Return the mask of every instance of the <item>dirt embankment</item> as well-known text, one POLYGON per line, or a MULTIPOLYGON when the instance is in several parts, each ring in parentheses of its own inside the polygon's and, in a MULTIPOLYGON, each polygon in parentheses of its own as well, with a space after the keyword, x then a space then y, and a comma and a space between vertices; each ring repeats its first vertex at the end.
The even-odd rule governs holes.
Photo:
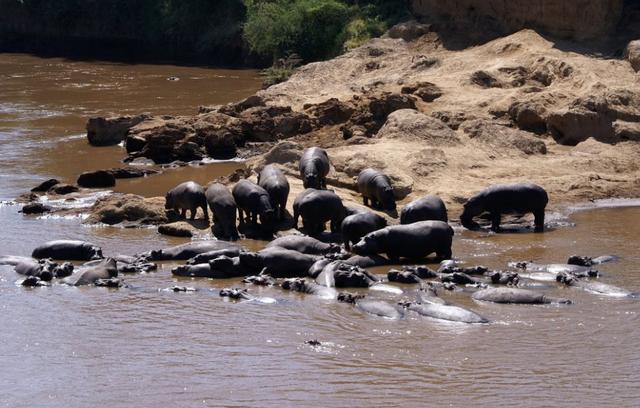
MULTIPOLYGON (((124 139, 130 161, 143 156, 161 162, 198 159, 207 156, 224 158, 239 152, 248 157, 247 166, 255 171, 266 163, 279 163, 293 179, 292 197, 301 187, 297 175, 297 160, 305 146, 327 147, 333 166, 328 182, 348 201, 359 201, 354 178, 365 167, 379 168, 391 177, 402 204, 425 194, 441 195, 455 219, 466 197, 492 184, 532 180, 548 190, 552 206, 600 198, 640 196, 640 79, 628 60, 595 57, 583 51, 575 52, 571 42, 553 42, 528 29, 487 43, 459 51, 447 49, 437 34, 430 32, 410 41, 390 37, 378 39, 335 59, 303 66, 288 82, 273 86, 242 102, 225 106, 203 107, 197 116, 176 118, 146 118, 114 137, 114 142, 124 139)), ((400 30, 398 35, 425 31, 410 28, 400 30)))

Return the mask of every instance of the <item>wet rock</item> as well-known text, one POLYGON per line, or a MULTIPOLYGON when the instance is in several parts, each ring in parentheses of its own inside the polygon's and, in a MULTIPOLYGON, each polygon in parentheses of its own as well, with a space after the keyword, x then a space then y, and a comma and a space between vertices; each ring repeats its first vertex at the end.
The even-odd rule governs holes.
POLYGON ((22 207, 21 212, 24 214, 40 214, 52 211, 52 208, 41 203, 37 202, 33 202, 27 204, 22 207))
POLYGON ((502 149, 506 148, 519 150, 527 155, 542 154, 546 154, 547 150, 544 142, 528 132, 503 126, 490 122, 478 119, 479 120, 467 121, 461 127, 462 131, 473 139, 488 145, 493 148, 498 148, 502 149))
POLYGON ((149 115, 139 115, 135 116, 128 116, 109 118, 98 117, 89 119, 86 126, 87 134, 87 138, 90 144, 94 146, 105 146, 116 145, 124 140, 130 128, 149 118, 149 115))
POLYGON ((59 195, 65 195, 77 192, 80 190, 77 186, 66 184, 56 184, 47 192, 59 195))
POLYGON ((37 186, 31 189, 31 192, 46 192, 51 189, 51 187, 60 183, 59 180, 55 179, 50 179, 41 183, 37 186))
POLYGON ((231 132, 223 130, 219 130, 206 135, 204 143, 207 154, 211 157, 218 160, 228 160, 237 156, 237 149, 234 135, 231 132))
POLYGON ((421 82, 414 85, 406 86, 402 87, 401 93, 406 94, 412 94, 417 96, 425 102, 432 102, 442 96, 443 94, 442 90, 436 85, 432 83, 428 82, 421 82))
POLYGON ((115 179, 123 179, 138 178, 156 174, 160 173, 160 171, 151 169, 143 169, 131 167, 124 168, 113 168, 106 171, 112 174, 115 179))
POLYGON ((197 230, 192 226, 188 223, 183 221, 179 221, 173 223, 161 225, 157 228, 159 233, 165 235, 179 237, 192 237, 197 230))
POLYGON ((341 101, 335 98, 330 99, 317 105, 305 105, 304 108, 308 113, 316 117, 319 125, 323 126, 340 124, 348 121, 355 111, 354 107, 347 103, 341 101))
POLYGON ((394 112, 389 115, 385 124, 378 132, 376 138, 396 139, 426 143, 435 146, 446 146, 459 144, 460 140, 455 132, 438 119, 426 115, 413 109, 402 109, 394 112))
POLYGON ((141 136, 135 135, 128 135, 125 139, 125 148, 128 153, 132 153, 137 152, 143 149, 147 142, 145 138, 141 136))
POLYGON ((432 28, 430 24, 425 24, 419 23, 414 20, 409 21, 397 24, 390 28, 388 32, 389 37, 394 38, 400 38, 405 41, 409 42, 421 37, 426 34, 430 32, 432 28))
POLYGON ((164 207, 165 202, 164 197, 145 198, 134 194, 124 194, 116 193, 108 196, 99 198, 90 209, 90 216, 84 221, 88 223, 103 223, 112 225, 124 222, 135 223, 135 225, 150 225, 165 224, 170 221, 164 207))
POLYGON ((103 170, 97 170, 99 171, 85 172, 78 177, 77 182, 79 186, 87 188, 106 188, 115 186, 116 181, 114 176, 111 172, 103 170))
POLYGON ((636 72, 640 71, 640 40, 635 40, 630 42, 627 46, 625 50, 625 57, 630 63, 632 67, 636 72))

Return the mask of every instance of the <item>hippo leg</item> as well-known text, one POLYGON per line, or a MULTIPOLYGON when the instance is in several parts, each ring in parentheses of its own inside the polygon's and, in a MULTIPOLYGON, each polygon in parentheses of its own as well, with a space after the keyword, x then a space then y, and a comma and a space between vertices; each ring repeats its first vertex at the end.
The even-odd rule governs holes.
POLYGON ((208 221, 209 220, 208 211, 206 206, 202 206, 201 208, 202 208, 204 215, 204 219, 208 221))
POLYGON ((339 224, 333 220, 330 223, 330 229, 332 233, 337 233, 339 228, 339 224))
POLYGON ((252 214, 251 212, 251 222, 253 225, 257 225, 258 221, 258 214, 257 212, 253 212, 252 214))
POLYGON ((238 213, 239 221, 240 224, 244 224, 244 218, 242 209, 239 206, 237 209, 238 213))
POLYGON ((347 237, 343 237, 343 242, 346 250, 349 251, 350 251, 350 241, 347 237))
POLYGON ((388 259, 390 260, 392 264, 398 264, 400 260, 400 257, 396 254, 387 252, 386 254, 388 259))
POLYGON ((444 248, 436 252, 437 257, 442 258, 440 259, 447 260, 452 259, 452 253, 451 248, 447 247, 448 248, 444 248))
POLYGON ((191 215, 190 220, 194 221, 193 220, 195 219, 197 211, 197 207, 193 207, 191 208, 190 209, 191 215))
POLYGON ((293 222, 294 228, 298 228, 299 217, 299 213, 295 210, 294 211, 293 218, 293 222))
POLYGON ((500 230, 501 215, 499 212, 495 212, 491 214, 491 220, 492 224, 491 226, 491 230, 495 232, 499 232, 500 230))
POLYGON ((366 206, 370 205, 369 204, 369 199, 365 196, 363 196, 363 204, 366 206))
POLYGON ((186 213, 187 209, 185 208, 181 208, 179 214, 180 212, 180 217, 184 219, 186 219, 186 213))
POLYGON ((535 219, 534 224, 535 222, 535 227, 534 231, 537 232, 543 232, 544 228, 545 211, 544 212, 544 209, 540 210, 534 211, 534 215, 535 219))

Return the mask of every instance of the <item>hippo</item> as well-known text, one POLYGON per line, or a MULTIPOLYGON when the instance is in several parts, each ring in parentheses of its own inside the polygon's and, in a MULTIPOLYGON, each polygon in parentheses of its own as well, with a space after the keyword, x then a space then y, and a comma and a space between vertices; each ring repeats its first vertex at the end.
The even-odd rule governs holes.
POLYGON ((508 266, 518 269, 526 270, 528 273, 523 275, 524 277, 535 280, 546 281, 551 281, 556 280, 556 276, 560 273, 568 273, 578 277, 595 277, 599 276, 599 271, 584 266, 567 264, 538 264, 531 262, 510 262, 508 266))
POLYGON ((290 187, 288 180, 282 171, 274 165, 266 165, 258 175, 258 185, 264 189, 269 194, 271 205, 276 212, 278 220, 282 221, 284 218, 290 187))
POLYGON ((492 271, 484 274, 490 278, 492 284, 497 285, 508 285, 517 286, 520 280, 519 274, 514 272, 496 271, 492 271))
POLYGON ((454 283, 460 285, 482 285, 482 282, 479 281, 464 273, 459 272, 455 272, 450 274, 442 274, 439 279, 444 283, 454 283))
POLYGON ((221 256, 224 256, 232 258, 234 257, 238 257, 239 255, 244 249, 240 247, 233 247, 231 248, 226 248, 207 252, 199 254, 194 257, 187 260, 187 264, 201 264, 206 263, 221 256))
POLYGON ((248 290, 243 288, 225 288, 220 290, 219 296, 227 298, 233 300, 242 300, 253 301, 263 303, 277 303, 276 299, 264 297, 256 297, 248 293, 248 290))
POLYGON ((236 215, 237 207, 233 196, 226 186, 219 183, 213 183, 207 189, 205 193, 206 200, 212 213, 212 218, 213 224, 212 230, 214 234, 226 239, 235 240, 239 239, 239 236, 236 224, 236 215))
POLYGON ((361 299, 355 301, 355 307, 364 312, 372 315, 386 318, 396 320, 402 319, 404 316, 403 310, 395 305, 389 303, 384 301, 378 300, 361 299))
POLYGON ((290 235, 288 236, 280 237, 270 242, 266 247, 268 248, 277 247, 292 250, 311 255, 322 255, 339 252, 341 249, 339 245, 329 243, 325 243, 309 236, 290 235))
POLYGON ((200 263, 202 264, 188 265, 182 265, 175 267, 171 270, 172 275, 176 276, 193 277, 203 277, 208 278, 212 277, 211 269, 209 263, 200 263))
POLYGON ((371 202, 371 207, 387 211, 396 211, 396 205, 392 184, 388 176, 378 170, 370 168, 366 168, 359 173, 357 181, 358 192, 362 193, 364 206, 369 206, 369 199, 371 202))
POLYGON ((403 207, 400 213, 400 224, 409 224, 420 221, 427 221, 432 220, 448 222, 447 210, 445 204, 438 196, 432 195, 428 195, 413 201, 403 207))
POLYGON ((438 273, 447 274, 456 273, 454 272, 463 273, 469 275, 485 275, 490 270, 486 267, 481 265, 471 267, 467 267, 459 266, 458 262, 454 260, 446 260, 441 262, 437 271, 438 273))
POLYGON ((306 277, 310 268, 319 258, 318 256, 308 255, 295 251, 274 247, 255 252, 247 252, 241 253, 239 257, 240 265, 252 274, 258 273, 267 274, 275 278, 306 277))
POLYGON ((314 279, 321 273, 328 264, 334 261, 334 260, 325 257, 318 260, 311 266, 308 272, 308 276, 314 279))
POLYGON ((187 182, 183 182, 166 193, 165 198, 165 209, 169 210, 172 209, 183 218, 186 218, 186 211, 190 210, 191 214, 190 219, 194 221, 198 208, 202 208, 204 215, 204 219, 208 220, 207 200, 205 194, 204 188, 196 182, 189 181, 187 182))
POLYGON ((338 293, 332 288, 320 285, 302 278, 290 278, 284 280, 281 284, 281 289, 288 290, 308 294, 312 294, 327 299, 335 299, 338 293))
POLYGON ((54 265, 56 266, 58 265, 53 263, 48 260, 42 260, 28 259, 17 263, 14 267, 14 271, 19 274, 30 277, 32 276, 37 278, 43 281, 50 281, 54 278, 53 269, 54 265))
POLYGON ((385 253, 389 259, 396 261, 400 258, 421 259, 434 252, 441 258, 450 259, 452 255, 451 246, 454 233, 452 228, 446 223, 441 221, 421 221, 413 224, 390 226, 366 235, 352 249, 356 254, 363 255, 385 253))
POLYGON ((435 272, 424 266, 403 266, 401 271, 392 269, 387 272, 387 277, 390 282, 407 283, 422 283, 424 279, 429 279, 438 277, 439 275, 435 272))
POLYGON ((494 185, 480 192, 468 199, 464 205, 464 209, 460 219, 463 226, 468 229, 473 230, 479 229, 479 225, 472 219, 488 211, 492 222, 491 229, 497 233, 500 229, 501 215, 510 213, 523 214, 532 212, 535 218, 535 231, 540 232, 544 231, 545 208, 548 202, 548 196, 546 191, 540 186, 530 183, 517 183, 513 184, 506 184, 494 185))
POLYGON ((106 258, 97 263, 92 263, 92 265, 82 267, 73 275, 67 278, 66 284, 67 283, 73 286, 79 286, 95 284, 97 280, 116 278, 118 275, 117 265, 115 259, 111 258, 106 258))
POLYGON ((328 175, 330 168, 330 161, 327 152, 323 149, 316 147, 312 147, 304 150, 299 163, 299 168, 300 176, 303 181, 303 188, 326 189, 326 176, 328 175))
POLYGON ((457 306, 449 304, 437 295, 436 290, 428 286, 417 292, 417 302, 410 302, 403 304, 406 309, 417 313, 421 315, 437 319, 471 324, 488 323, 488 319, 470 310, 457 306))
POLYGON ((322 272, 316 277, 316 283, 324 286, 340 288, 353 287, 367 288, 378 282, 377 278, 362 268, 344 263, 343 261, 333 261, 325 266, 322 272))
POLYGON ((526 304, 572 304, 571 300, 562 298, 558 298, 548 297, 543 294, 535 292, 531 290, 511 288, 489 288, 479 290, 472 295, 473 300, 497 303, 526 304))
POLYGON ((239 257, 230 257, 222 255, 206 263, 201 263, 189 265, 181 265, 174 268, 171 271, 174 276, 193 277, 198 277, 216 279, 223 279, 246 276, 250 273, 240 266, 239 257))
POLYGON ((586 256, 582 256, 574 255, 569 257, 567 264, 574 265, 589 267, 591 266, 605 263, 619 261, 620 257, 613 255, 606 255, 593 258, 586 256))
POLYGON ((327 221, 331 221, 331 232, 339 232, 343 221, 345 217, 345 209, 341 199, 338 195, 331 191, 323 190, 313 190, 307 189, 300 194, 295 200, 293 206, 293 211, 294 225, 297 229, 299 217, 302 217, 303 226, 309 234, 314 235, 323 232, 327 221))
POLYGON ((389 264, 389 260, 383 257, 376 254, 372 254, 364 256, 360 255, 355 255, 349 258, 344 261, 345 263, 363 268, 369 268, 379 266, 383 266, 389 264))
POLYGON ((259 216, 260 224, 265 232, 272 233, 275 229, 276 214, 274 209, 271 204, 270 197, 265 189, 248 180, 244 179, 238 182, 233 188, 232 193, 238 208, 238 212, 240 224, 250 221, 253 225, 257 225, 259 216), (246 220, 243 215, 243 211, 247 216, 246 220))
POLYGON ((369 233, 379 230, 387 226, 387 222, 386 219, 379 215, 369 211, 365 212, 347 216, 342 222, 341 227, 344 245, 346 249, 349 250, 352 243, 357 243, 361 238, 369 233))
POLYGON ((556 280, 568 286, 577 287, 596 294, 600 295, 616 297, 635 297, 635 294, 628 290, 600 282, 585 280, 580 280, 570 273, 562 272, 557 274, 556 280))
POLYGON ((203 253, 219 250, 237 248, 241 248, 239 245, 225 241, 215 240, 205 240, 203 241, 195 241, 159 250, 153 250, 148 253, 142 255, 142 256, 155 261, 178 260, 187 260, 203 253))
POLYGON ((276 280, 272 277, 268 275, 251 275, 253 276, 248 276, 243 279, 242 282, 245 283, 252 284, 260 286, 272 286, 276 284, 276 280))
POLYGON ((39 246, 33 250, 32 257, 38 259, 49 258, 57 260, 70 260, 85 261, 101 259, 103 258, 102 249, 95 245, 84 241, 72 240, 53 240, 39 246))

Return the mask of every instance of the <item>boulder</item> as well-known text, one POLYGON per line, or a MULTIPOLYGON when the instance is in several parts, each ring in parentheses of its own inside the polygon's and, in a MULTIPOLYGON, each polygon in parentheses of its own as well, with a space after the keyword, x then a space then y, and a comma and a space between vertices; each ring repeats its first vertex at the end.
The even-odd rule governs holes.
POLYGON ((438 146, 455 145, 460 143, 460 139, 455 132, 440 120, 412 109, 402 109, 394 112, 389 115, 385 124, 378 132, 376 138, 397 139, 419 142, 434 146, 438 146))
POLYGON ((159 233, 165 235, 179 237, 191 237, 195 234, 196 229, 186 222, 182 221, 161 225, 157 228, 159 233))
POLYGON ((60 183, 57 179, 50 179, 41 183, 37 186, 31 189, 31 192, 45 192, 51 189, 51 187, 60 183))
POLYGON ((425 102, 432 102, 442 96, 443 94, 442 90, 436 85, 432 83, 428 82, 419 82, 419 83, 412 85, 402 87, 401 93, 406 94, 412 94, 420 98, 425 102))
POLYGON ((170 222, 164 207, 165 201, 164 197, 158 197, 146 198, 132 194, 123 194, 118 193, 97 199, 91 208, 89 217, 84 221, 87 223, 102 223, 112 225, 124 222, 134 223, 132 225, 154 225, 165 224, 170 222))
POLYGON ((348 121, 355 111, 354 107, 347 103, 341 101, 336 98, 330 98, 330 99, 319 104, 311 105, 305 105, 304 108, 308 113, 317 118, 318 124, 322 126, 340 124, 348 121))
POLYGON ((114 176, 111 172, 104 170, 97 170, 99 171, 86 172, 82 173, 77 180, 77 184, 82 187, 89 188, 104 188, 111 187, 115 186, 116 181, 114 176))
POLYGON ((97 117, 89 119, 86 126, 87 134, 87 138, 90 144, 94 146, 105 146, 116 145, 124 140, 130 128, 149 118, 149 115, 144 115, 116 117, 110 118, 97 117))
POLYGON ((549 114, 546 121, 547 128, 557 143, 564 145, 574 146, 581 142, 586 140, 591 137, 599 141, 613 144, 616 140, 611 120, 604 115, 581 107, 571 107, 558 110, 549 114))
POLYGON ((403 94, 388 93, 384 93, 375 97, 371 97, 369 104, 369 110, 373 116, 374 119, 384 121, 388 115, 395 111, 402 109, 416 109, 415 99, 411 96, 403 94))
POLYGON ((124 168, 114 168, 107 170, 115 179, 123 179, 138 178, 156 174, 160 173, 160 171, 152 169, 144 169, 132 167, 128 167, 124 168))
POLYGON ((219 130, 208 134, 205 138, 204 143, 207 154, 214 159, 221 160, 228 160, 237 156, 237 150, 234 135, 227 131, 223 130, 219 130))
POLYGON ((242 130, 247 141, 266 142, 289 138, 298 135, 307 133, 312 130, 312 123, 310 119, 305 113, 295 112, 290 107, 274 106, 258 106, 246 110, 240 113, 238 117, 241 121, 242 130))
POLYGON ((296 143, 288 141, 284 141, 279 143, 267 152, 264 156, 264 165, 275 163, 282 164, 294 163, 296 167, 303 153, 303 147, 296 143))
POLYGON ((518 101, 510 105, 508 112, 511 119, 519 129, 531 132, 538 134, 542 134, 546 132, 547 128, 545 117, 546 113, 546 109, 542 106, 536 103, 527 101, 522 102, 518 101))
POLYGON ((460 129, 472 139, 476 140, 493 148, 504 149, 516 149, 528 155, 541 154, 546 154, 547 150, 544 142, 531 133, 516 129, 507 127, 483 120, 477 119, 478 120, 467 121, 461 125, 460 129))
POLYGON ((389 29, 388 34, 390 38, 400 38, 407 42, 412 41, 423 36, 431 31, 431 24, 422 24, 414 20, 405 22, 400 23, 393 26, 389 29))
POLYGON ((80 189, 76 186, 67 184, 56 184, 48 190, 48 194, 49 193, 60 195, 66 195, 72 193, 78 192, 79 190, 80 189))
POLYGON ((636 41, 631 41, 628 45, 625 50, 625 57, 630 63, 632 67, 636 72, 640 71, 640 40, 634 40, 636 41))
POLYGON ((32 202, 27 204, 22 207, 21 212, 24 214, 40 214, 52 211, 51 207, 50 207, 38 202, 32 202))

